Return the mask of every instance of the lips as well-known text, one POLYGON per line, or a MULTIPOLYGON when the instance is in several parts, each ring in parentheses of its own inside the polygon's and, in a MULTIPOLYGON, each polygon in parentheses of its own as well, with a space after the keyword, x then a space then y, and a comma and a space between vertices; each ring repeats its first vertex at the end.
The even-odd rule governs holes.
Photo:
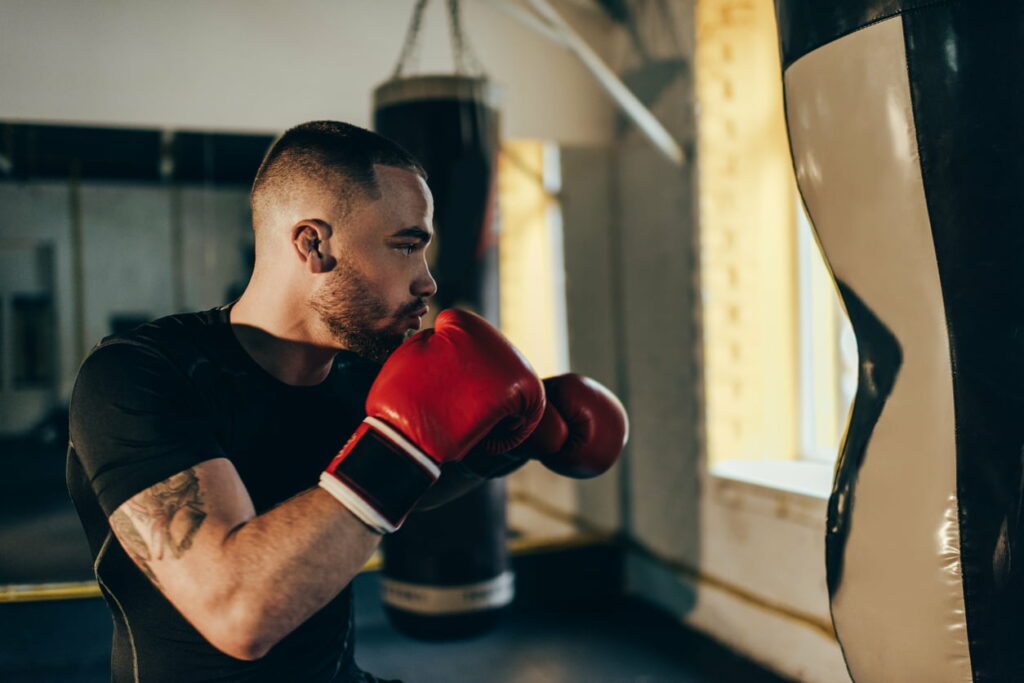
POLYGON ((422 323, 421 318, 426 314, 429 309, 425 304, 413 310, 404 316, 401 324, 405 327, 416 330, 420 329, 422 323))

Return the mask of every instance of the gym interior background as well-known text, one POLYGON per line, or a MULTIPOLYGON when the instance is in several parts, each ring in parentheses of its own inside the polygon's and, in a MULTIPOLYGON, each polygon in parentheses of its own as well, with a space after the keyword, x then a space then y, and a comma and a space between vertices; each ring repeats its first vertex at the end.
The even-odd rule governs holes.
MULTIPOLYGON (((499 194, 502 327, 544 375, 571 369, 597 378, 621 395, 631 415, 631 440, 620 464, 601 478, 576 482, 530 466, 510 477, 512 550, 536 561, 550 553, 596 577, 593 602, 619 592, 672 618, 631 611, 629 618, 682 623, 782 677, 810 681, 849 681, 829 617, 824 564, 824 518, 833 460, 854 387, 855 344, 798 203, 785 132, 777 41, 771 3, 748 0, 552 0, 552 6, 658 119, 682 147, 684 163, 672 164, 621 111, 576 55, 518 0, 464 0, 466 34, 488 76, 503 88, 499 194)), ((252 262, 246 185, 273 135, 298 122, 328 117, 370 127, 372 89, 391 75, 414 3, 410 0, 238 0, 169 2, 0 0, 0 454, 8 473, 0 484, 0 624, 0 669, 33 680, 75 680, 59 656, 36 662, 25 644, 47 635, 18 629, 12 616, 45 605, 53 624, 100 600, 76 560, 86 548, 62 485, 67 403, 78 363, 104 334, 162 315, 217 306, 240 294, 252 262)), ((426 10, 416 72, 449 72, 452 64, 443 1, 426 10)), ((664 680, 639 657, 612 680, 664 680)))

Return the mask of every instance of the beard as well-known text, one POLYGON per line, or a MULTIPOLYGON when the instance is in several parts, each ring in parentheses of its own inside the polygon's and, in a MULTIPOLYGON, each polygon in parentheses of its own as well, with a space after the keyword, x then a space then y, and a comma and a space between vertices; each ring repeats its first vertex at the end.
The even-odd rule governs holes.
POLYGON ((415 330, 400 328, 402 320, 424 304, 422 299, 417 299, 392 311, 382 297, 377 294, 368 280, 349 263, 339 260, 335 269, 330 272, 327 280, 310 299, 309 304, 340 346, 376 363, 383 363, 415 330))

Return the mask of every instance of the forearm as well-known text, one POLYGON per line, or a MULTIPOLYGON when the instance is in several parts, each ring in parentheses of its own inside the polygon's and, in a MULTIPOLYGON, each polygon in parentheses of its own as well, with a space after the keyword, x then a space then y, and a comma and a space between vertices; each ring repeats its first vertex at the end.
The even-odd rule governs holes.
POLYGON ((222 562, 217 572, 222 574, 222 590, 215 594, 207 607, 214 615, 228 612, 234 616, 228 623, 240 623, 253 654, 259 656, 329 602, 357 575, 378 545, 381 537, 370 531, 331 496, 318 487, 303 493, 231 530, 222 542, 222 562))
POLYGON ((249 659, 259 656, 336 596, 360 569, 381 540, 332 497, 317 486, 258 516, 231 462, 219 458, 197 465, 145 490, 122 505, 109 520, 123 548, 154 583, 211 644, 232 656, 249 659))

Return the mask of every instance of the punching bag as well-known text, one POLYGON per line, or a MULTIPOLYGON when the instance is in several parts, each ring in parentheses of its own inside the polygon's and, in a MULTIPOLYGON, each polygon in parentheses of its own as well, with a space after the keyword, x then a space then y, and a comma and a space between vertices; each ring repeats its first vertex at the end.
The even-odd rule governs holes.
POLYGON ((1024 3, 984 1, 776 0, 788 128, 799 189, 858 339, 859 384, 836 470, 826 529, 827 578, 834 626, 854 681, 1002 682, 1024 680, 1024 588, 1020 561, 1024 442, 1024 72, 1024 3))
MULTIPOLYGON (((423 164, 434 199, 435 233, 432 270, 439 286, 433 307, 437 310, 457 306, 478 312, 493 324, 498 325, 497 248, 493 225, 496 158, 499 147, 499 121, 495 87, 484 79, 455 75, 391 79, 375 91, 375 129, 409 150, 423 164)), ((464 496, 433 510, 412 512, 399 531, 383 539, 382 598, 393 623, 404 632, 422 638, 439 639, 472 635, 491 627, 513 596, 513 581, 506 550, 505 481, 493 478, 464 496)))

